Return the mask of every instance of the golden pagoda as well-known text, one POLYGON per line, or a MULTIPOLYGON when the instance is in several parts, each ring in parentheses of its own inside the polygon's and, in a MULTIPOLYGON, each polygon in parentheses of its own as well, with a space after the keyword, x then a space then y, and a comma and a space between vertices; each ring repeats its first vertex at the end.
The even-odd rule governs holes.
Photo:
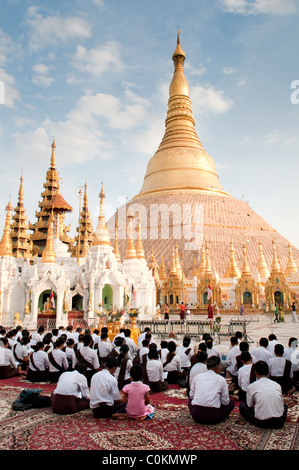
POLYGON ((224 276, 225 278, 232 277, 240 277, 240 271, 237 264, 235 256, 235 252, 233 243, 231 240, 230 251, 230 256, 229 263, 228 267, 224 276))
POLYGON ((141 231, 141 223, 140 216, 139 216, 137 228, 137 232, 138 234, 135 246, 136 254, 137 259, 145 259, 145 255, 143 245, 141 231))
POLYGON ((240 277, 235 288, 235 293, 236 303, 239 307, 242 303, 245 308, 256 306, 259 304, 259 290, 257 282, 252 277, 248 261, 248 248, 245 242, 242 244, 243 254, 243 260, 241 276, 240 277))
POLYGON ((17 206, 15 207, 13 216, 12 217, 11 232, 12 248, 13 256, 17 258, 31 258, 32 254, 32 242, 28 231, 29 225, 27 222, 26 211, 24 206, 23 197, 23 176, 21 176, 19 189, 17 206))
POLYGON ((171 255, 171 265, 170 270, 166 279, 162 282, 161 293, 162 303, 167 303, 171 307, 177 307, 183 296, 182 280, 177 270, 176 256, 175 251, 173 247, 171 255))
POLYGON ((88 249, 91 245, 93 240, 93 228, 90 214, 88 206, 87 189, 87 184, 85 181, 84 187, 84 191, 82 208, 79 215, 79 225, 77 228, 77 234, 75 238, 75 244, 72 250, 72 255, 82 257, 86 256, 88 249))
POLYGON ((208 287, 209 285, 212 291, 212 296, 211 300, 212 304, 216 303, 217 305, 221 305, 221 287, 218 279, 213 274, 210 258, 210 254, 209 247, 207 242, 205 242, 205 268, 202 276, 198 279, 197 292, 197 302, 201 308, 208 306, 208 300, 207 296, 208 292, 208 287))
MULTIPOLYGON (((184 229, 178 238, 176 231, 183 226, 183 212, 186 206, 190 207, 191 228, 195 233, 200 232, 204 241, 208 242, 210 261, 221 280, 227 273, 227 255, 231 248, 231 241, 234 241, 235 260, 243 259, 242 244, 245 239, 250 249, 247 255, 248 265, 252 273, 257 273, 257 257, 259 242, 262 242, 265 263, 270 266, 272 258, 272 241, 274 237, 280 251, 281 263, 285 266, 288 258, 287 241, 244 201, 236 198, 223 189, 213 159, 206 151, 197 135, 188 86, 184 70, 186 55, 182 48, 180 35, 178 33, 175 51, 172 57, 174 68, 173 76, 169 88, 169 96, 165 122, 164 134, 156 152, 149 160, 141 189, 122 209, 125 213, 132 202, 141 206, 146 214, 143 230, 143 247, 147 257, 153 248, 158 259, 164 257, 167 267, 169 254, 176 242, 184 264, 184 273, 188 280, 192 278, 194 257, 201 260, 199 270, 202 276, 205 255, 201 252, 203 244, 196 238, 190 249, 184 238, 184 229), (153 205, 159 209, 158 228, 158 237, 151 237, 152 226, 156 226, 151 217, 153 205), (197 209, 202 209, 202 218, 197 218, 197 209), (167 228, 169 232, 169 237, 161 236, 167 228), (176 207, 171 220, 171 207, 176 207)), ((120 236, 119 249, 122 257, 126 251, 125 236, 120 236)), ((292 251, 295 263, 299 264, 299 250, 292 246, 292 251)), ((108 221, 108 226, 114 227, 115 216, 108 221)), ((119 236, 126 231, 119 225, 119 236)))
POLYGON ((119 249, 118 240, 118 217, 116 214, 115 223, 115 232, 114 243, 113 252, 115 256, 117 261, 120 262, 121 262, 121 257, 119 249))
POLYGON ((107 227, 105 213, 104 202, 105 194, 103 188, 103 182, 101 186, 101 191, 99 195, 100 199, 100 205, 98 221, 97 226, 94 232, 93 237, 92 246, 107 245, 111 245, 109 233, 107 227))
POLYGON ((294 260, 292 250, 290 242, 288 245, 288 249, 289 253, 288 259, 285 271, 285 275, 286 277, 290 277, 294 274, 292 273, 296 273, 298 270, 297 266, 294 260))
POLYGON ((6 216, 4 229, 2 238, 0 242, 0 257, 3 256, 13 256, 12 247, 12 243, 10 233, 11 211, 12 211, 11 198, 9 198, 9 201, 7 206, 6 207, 6 216))
POLYGON ((53 210, 52 210, 49 217, 48 222, 48 227, 46 245, 43 251, 42 256, 42 262, 45 263, 55 263, 56 261, 56 257, 54 249, 53 240, 54 242, 54 223, 55 219, 54 217, 53 210))
POLYGON ((260 278, 260 279, 264 279, 268 278, 270 273, 265 259, 261 242, 259 242, 259 257, 257 263, 257 267, 260 278))

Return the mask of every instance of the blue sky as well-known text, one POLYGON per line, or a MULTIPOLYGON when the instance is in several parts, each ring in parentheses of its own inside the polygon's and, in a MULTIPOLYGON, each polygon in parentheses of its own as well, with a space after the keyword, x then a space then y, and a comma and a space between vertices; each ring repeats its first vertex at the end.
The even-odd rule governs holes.
POLYGON ((1 2, 0 31, 0 80, 5 88, 5 103, 0 105, 0 234, 4 228, 5 208, 10 195, 14 208, 17 202, 20 176, 24 176, 24 201, 28 220, 35 222, 35 216, 50 160, 52 137, 56 140, 56 163, 61 179, 61 193, 74 210, 64 221, 72 224, 71 235, 75 234, 79 204, 75 189, 87 182, 89 206, 94 225, 97 221, 100 186, 104 182, 107 218, 111 215, 119 202, 132 197, 140 190, 148 161, 156 151, 163 135, 168 99, 168 89, 173 73, 172 54, 175 50, 177 27, 181 32, 181 44, 186 54, 185 73, 189 86, 197 132, 206 150, 214 159, 223 187, 235 197, 249 202, 250 206, 292 243, 299 247, 298 213, 299 197, 298 173, 299 105, 291 101, 292 83, 299 78, 298 54, 299 34, 298 24, 299 8, 295 0, 122 0, 66 0, 62 1, 6 0, 1 2))

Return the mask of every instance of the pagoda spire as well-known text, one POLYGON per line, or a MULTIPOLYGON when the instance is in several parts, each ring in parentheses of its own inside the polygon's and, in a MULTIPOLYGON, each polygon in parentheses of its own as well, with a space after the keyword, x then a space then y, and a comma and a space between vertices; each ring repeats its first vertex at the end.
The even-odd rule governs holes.
POLYGON ((271 274, 277 274, 281 272, 281 268, 279 262, 276 250, 276 245, 274 240, 272 241, 273 251, 273 258, 271 268, 271 274))
POLYGON ((167 279, 166 271, 164 261, 164 257, 162 254, 161 259, 161 263, 159 271, 159 279, 162 280, 162 281, 167 279))
POLYGON ((228 267, 224 277, 226 278, 229 277, 240 277, 240 271, 237 264, 235 256, 234 246, 232 241, 231 240, 230 247, 230 258, 228 267))
POLYGON ((30 258, 32 254, 32 243, 30 239, 30 235, 27 231, 29 226, 27 222, 26 212, 23 201, 23 176, 21 175, 20 179, 20 183, 18 197, 18 201, 17 205, 14 210, 14 213, 12 217, 11 231, 12 249, 13 255, 17 258, 30 258))
POLYGON ((207 243, 206 241, 205 248, 205 256, 206 260, 205 273, 206 276, 211 276, 212 274, 212 270, 210 261, 209 248, 207 243))
POLYGON ((137 228, 138 236, 137 238, 135 247, 136 251, 136 255, 137 259, 145 259, 145 255, 142 241, 141 232, 141 226, 140 213, 138 216, 138 223, 137 228))
POLYGON ((169 274, 169 276, 178 276, 176 265, 175 250, 175 248, 172 249, 171 262, 171 266, 169 274))
MULTIPOLYGON (((93 228, 89 210, 88 205, 87 188, 87 184, 85 181, 84 188, 83 201, 82 208, 79 215, 79 223, 77 229, 77 234, 75 238, 75 245, 73 249, 73 256, 83 256, 83 251, 86 252, 86 248, 88 249, 91 245, 93 240, 93 228), (84 249, 84 242, 87 246, 84 249)), ((82 197, 82 191, 81 194, 82 197)))
POLYGON ((141 190, 133 199, 137 199, 146 194, 161 192, 189 190, 217 192, 229 196, 223 189, 220 183, 214 160, 208 155, 199 139, 195 129, 195 121, 192 110, 191 101, 189 95, 189 88, 184 71, 185 53, 180 44, 180 34, 178 31, 176 49, 172 56, 174 67, 174 72, 169 88, 168 108, 165 123, 165 131, 161 142, 155 154, 149 161, 141 190))
POLYGON ((48 225, 49 225, 47 233, 47 237, 46 246, 42 254, 42 262, 45 263, 55 263, 56 261, 56 256, 55 254, 53 242, 54 238, 54 217, 53 210, 52 210, 48 220, 48 225))
POLYGON ((100 208, 99 212, 98 223, 93 236, 92 246, 105 245, 111 245, 110 240, 110 238, 106 222, 104 203, 105 194, 103 188, 103 182, 101 186, 101 191, 99 195, 100 199, 100 208))
POLYGON ((204 277, 206 266, 206 261, 205 248, 204 243, 202 243, 201 252, 201 256, 200 263, 197 275, 198 275, 199 279, 200 278, 204 277))
POLYGON ((12 212, 11 198, 9 198, 9 201, 7 206, 6 207, 6 216, 5 225, 2 238, 0 244, 0 256, 13 256, 12 249, 12 244, 10 232, 11 210, 12 212))
POLYGON ((243 254, 243 260, 242 271, 242 275, 249 275, 251 274, 248 261, 247 250, 247 244, 245 243, 242 244, 243 254))
POLYGON ((259 242, 259 256, 258 260, 257 265, 258 272, 261 278, 265 278, 269 277, 269 270, 265 259, 261 242, 259 242))
POLYGON ((127 247, 124 259, 136 259, 136 250, 134 245, 133 234, 133 221, 134 217, 131 211, 131 208, 129 208, 128 215, 127 214, 128 224, 128 236, 127 247))
POLYGON ((118 241, 118 211, 116 212, 115 221, 115 234, 114 247, 113 251, 118 262, 121 262, 121 258, 118 241))
POLYGON ((294 260, 292 252, 291 244, 289 242, 288 244, 288 259, 285 272, 285 276, 288 277, 292 276, 292 274, 297 272, 298 270, 298 269, 294 260))

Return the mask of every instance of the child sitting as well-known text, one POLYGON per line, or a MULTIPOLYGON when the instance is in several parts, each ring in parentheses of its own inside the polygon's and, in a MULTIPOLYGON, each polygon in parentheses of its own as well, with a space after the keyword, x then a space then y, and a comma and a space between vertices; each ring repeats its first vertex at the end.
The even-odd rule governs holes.
POLYGON ((150 404, 150 387, 142 382, 142 376, 143 372, 141 366, 137 364, 132 367, 130 371, 131 378, 132 382, 124 387, 122 391, 123 393, 123 402, 126 403, 126 411, 127 417, 141 421, 152 418, 154 413, 154 408, 150 404))

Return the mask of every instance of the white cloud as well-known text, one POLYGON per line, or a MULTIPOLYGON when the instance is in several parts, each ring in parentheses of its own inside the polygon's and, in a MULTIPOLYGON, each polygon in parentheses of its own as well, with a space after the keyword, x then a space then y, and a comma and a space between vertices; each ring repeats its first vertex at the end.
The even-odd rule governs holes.
POLYGON ((38 86, 47 87, 51 85, 54 81, 53 77, 50 76, 50 67, 46 66, 45 64, 39 63, 40 64, 36 64, 33 68, 34 73, 32 78, 32 82, 38 85, 38 86))
MULTIPOLYGON (((124 66, 122 62, 120 51, 120 47, 117 42, 109 41, 107 43, 88 50, 81 45, 78 45, 75 53, 71 60, 71 65, 82 74, 84 73, 88 73, 98 78, 103 72, 114 70, 114 71, 121 70, 124 66)), ((76 77, 72 76, 69 79, 69 83, 76 81, 76 77)))
POLYGON ((242 15, 261 14, 269 14, 284 15, 293 13, 295 10, 295 5, 294 0, 221 0, 221 1, 225 8, 225 10, 231 13, 244 14, 242 15))
POLYGON ((32 51, 40 50, 50 45, 53 46, 59 46, 73 39, 89 38, 91 34, 91 28, 86 19, 76 16, 71 16, 64 18, 59 14, 50 16, 50 15, 43 17, 38 11, 38 7, 33 6, 28 9, 27 14, 26 23, 29 27, 29 35, 30 33, 29 46, 32 51))
POLYGON ((200 86, 193 86, 190 98, 191 96, 193 110, 199 113, 208 113, 219 114, 223 113, 227 111, 231 108, 234 103, 230 98, 224 96, 223 91, 216 90, 214 87, 210 85, 206 87, 200 86))

